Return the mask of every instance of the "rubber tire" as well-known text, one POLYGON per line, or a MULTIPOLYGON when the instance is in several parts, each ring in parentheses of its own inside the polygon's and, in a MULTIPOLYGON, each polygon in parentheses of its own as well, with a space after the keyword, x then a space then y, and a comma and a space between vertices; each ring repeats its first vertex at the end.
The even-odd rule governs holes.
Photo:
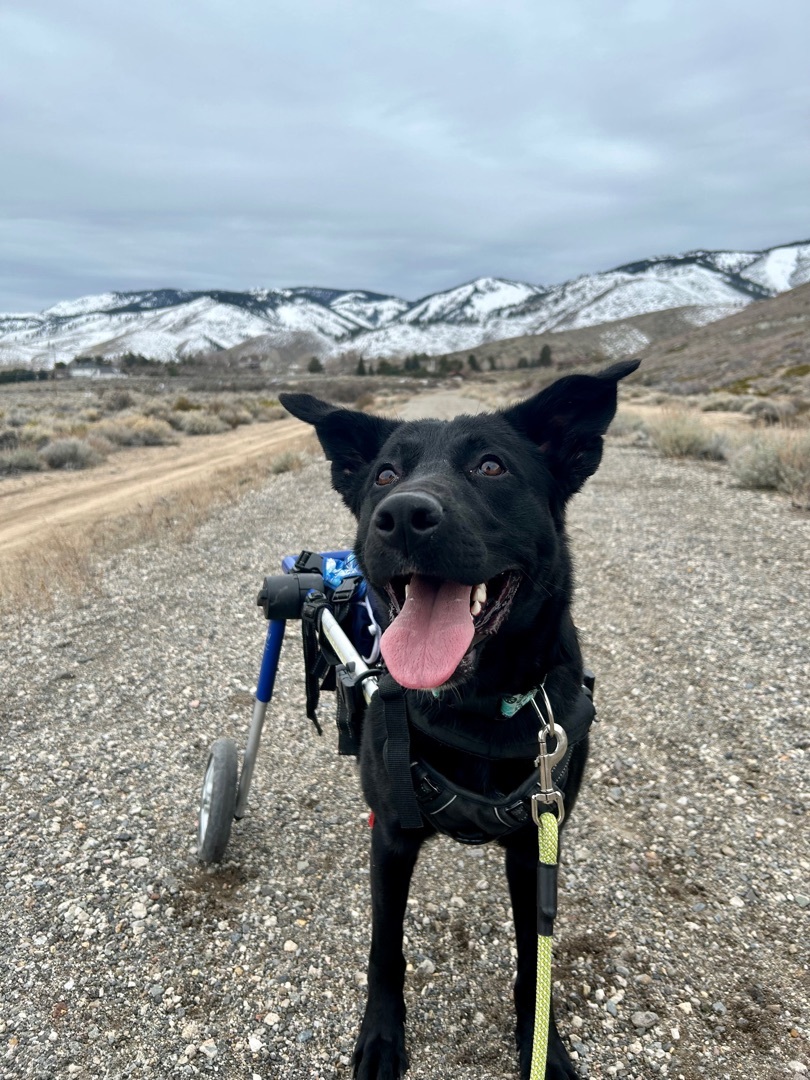
POLYGON ((211 746, 201 789, 198 828, 197 858, 204 863, 218 863, 222 861, 229 840, 236 804, 238 784, 238 750, 235 742, 229 738, 219 738, 211 746))

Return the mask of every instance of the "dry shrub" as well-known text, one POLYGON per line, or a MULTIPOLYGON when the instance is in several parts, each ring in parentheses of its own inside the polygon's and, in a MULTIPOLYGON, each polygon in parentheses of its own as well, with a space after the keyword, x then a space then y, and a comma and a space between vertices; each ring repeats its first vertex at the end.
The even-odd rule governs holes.
POLYGON ((135 403, 136 399, 129 390, 122 388, 115 388, 102 391, 100 404, 103 409, 108 412, 119 412, 132 407, 135 403))
POLYGON ((137 415, 113 420, 109 419, 101 422, 93 427, 90 434, 107 440, 118 447, 154 446, 173 445, 179 441, 172 428, 165 420, 137 415))
POLYGON ((253 396, 247 395, 238 399, 237 405, 251 414, 255 420, 263 410, 268 407, 278 407, 278 402, 274 399, 259 399, 253 396))
POLYGON ((10 450, 15 449, 19 446, 20 440, 19 434, 15 431, 11 429, 0 429, 0 450, 10 450))
POLYGON ((56 432, 52 429, 39 424, 35 422, 32 422, 19 430, 19 443, 21 447, 23 446, 35 449, 40 449, 45 446, 56 437, 56 432))
POLYGON ((609 430, 610 435, 622 438, 646 434, 646 423, 640 414, 631 410, 620 408, 610 425, 609 430))
POLYGON ((232 403, 220 401, 214 401, 209 404, 208 408, 210 412, 217 416, 232 429, 242 425, 251 424, 254 418, 252 413, 232 403))
POLYGON ((199 410, 203 407, 198 403, 192 402, 186 395, 181 395, 173 402, 172 409, 177 412, 189 412, 199 410))
POLYGON ((729 394, 724 392, 718 392, 712 394, 705 398, 700 402, 699 407, 702 412, 738 412, 743 411, 743 403, 738 395, 729 394))
POLYGON ((114 420, 109 419, 96 424, 92 429, 92 434, 105 440, 118 447, 129 447, 138 445, 138 438, 131 425, 122 419, 114 420))
POLYGON ((222 433, 228 429, 227 425, 216 416, 209 413, 193 411, 184 413, 180 429, 188 435, 206 435, 222 433))
POLYGON ((781 473, 779 489, 789 495, 795 505, 805 509, 810 508, 810 431, 795 431, 784 434, 780 440, 779 455, 781 473))
POLYGON ((758 398, 745 404, 743 410, 746 415, 752 416, 757 423, 769 426, 788 423, 795 417, 797 410, 793 402, 786 400, 767 400, 758 398))
POLYGON ((26 612, 33 608, 46 609, 53 606, 57 596, 77 598, 91 590, 96 584, 97 574, 86 531, 73 534, 57 528, 38 534, 36 542, 15 558, 0 560, 0 611, 26 612))
POLYGON ((768 490, 777 490, 779 486, 780 474, 779 456, 774 441, 760 437, 755 437, 735 448, 729 455, 729 464, 732 474, 741 486, 751 489, 768 490))
POLYGON ((7 475, 27 471, 38 471, 45 467, 38 453, 30 448, 16 448, 0 452, 0 475, 7 475))
POLYGON ((261 407, 255 414, 255 420, 258 422, 274 422, 290 418, 290 414, 280 405, 275 406, 261 407))
POLYGON ((151 417, 162 420, 169 423, 171 422, 172 411, 164 400, 148 400, 140 407, 140 413, 145 416, 151 417))
POLYGON ((276 475, 292 471, 297 472, 301 470, 305 463, 301 455, 292 451, 288 451, 271 460, 270 469, 271 474, 276 475))
POLYGON ((738 446, 731 455, 729 463, 733 475, 741 486, 752 489, 778 491, 788 495, 796 506, 810 509, 810 431, 798 431, 776 430, 767 433, 762 432, 752 439, 738 446))
POLYGON ((154 417, 135 416, 125 421, 136 436, 138 445, 153 446, 176 445, 179 441, 172 427, 164 420, 154 417))
POLYGON ((361 411, 371 408, 375 402, 375 395, 368 391, 358 396, 354 403, 355 408, 361 411))
POLYGON ((86 437, 85 441, 99 454, 101 458, 105 458, 119 449, 119 447, 115 445, 106 438, 91 432, 86 437))
POLYGON ((98 464, 102 457, 86 442, 76 438, 57 439, 44 447, 40 452, 42 458, 49 467, 55 469, 83 469, 98 464))
POLYGON ((708 427, 699 416, 680 411, 666 412, 660 419, 648 420, 647 427, 652 444, 665 456, 677 458, 696 458, 704 460, 722 461, 726 459, 728 452, 728 441, 724 436, 708 427))

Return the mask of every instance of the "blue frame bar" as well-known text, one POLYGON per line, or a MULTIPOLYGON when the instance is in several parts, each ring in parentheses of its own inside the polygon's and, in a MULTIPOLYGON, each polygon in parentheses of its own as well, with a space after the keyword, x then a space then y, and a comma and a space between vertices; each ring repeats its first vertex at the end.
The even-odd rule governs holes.
POLYGON ((266 705, 271 700, 277 671, 280 653, 284 637, 286 624, 285 620, 273 620, 269 622, 256 693, 256 700, 266 705))

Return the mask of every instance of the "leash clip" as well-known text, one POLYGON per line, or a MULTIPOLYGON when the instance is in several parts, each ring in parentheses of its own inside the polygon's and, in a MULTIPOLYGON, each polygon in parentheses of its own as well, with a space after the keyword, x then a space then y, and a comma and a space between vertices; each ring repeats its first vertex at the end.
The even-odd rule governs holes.
POLYGON ((540 813, 552 806, 556 811, 558 826, 564 819, 565 813, 563 793, 554 784, 552 773, 553 768, 565 755, 568 745, 568 741, 565 731, 558 723, 554 728, 553 737, 557 739, 554 751, 550 753, 547 746, 548 736, 552 733, 550 724, 539 731, 539 753, 535 763, 539 770, 539 781, 540 791, 532 795, 531 801, 533 821, 540 827, 540 813))

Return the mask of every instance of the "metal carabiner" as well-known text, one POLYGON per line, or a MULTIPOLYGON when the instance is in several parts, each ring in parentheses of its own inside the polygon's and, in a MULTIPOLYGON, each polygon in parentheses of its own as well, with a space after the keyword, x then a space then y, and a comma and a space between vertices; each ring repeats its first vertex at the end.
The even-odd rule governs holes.
POLYGON ((535 763, 539 770, 539 791, 532 795, 532 815, 536 825, 540 824, 539 817, 543 810, 539 808, 539 804, 556 809, 558 824, 562 824, 565 814, 563 793, 555 786, 552 773, 554 766, 560 762, 566 753, 568 746, 568 740, 562 725, 555 725, 553 736, 557 739, 554 752, 549 752, 547 745, 548 736, 552 734, 550 726, 542 728, 539 733, 539 753, 535 763))

